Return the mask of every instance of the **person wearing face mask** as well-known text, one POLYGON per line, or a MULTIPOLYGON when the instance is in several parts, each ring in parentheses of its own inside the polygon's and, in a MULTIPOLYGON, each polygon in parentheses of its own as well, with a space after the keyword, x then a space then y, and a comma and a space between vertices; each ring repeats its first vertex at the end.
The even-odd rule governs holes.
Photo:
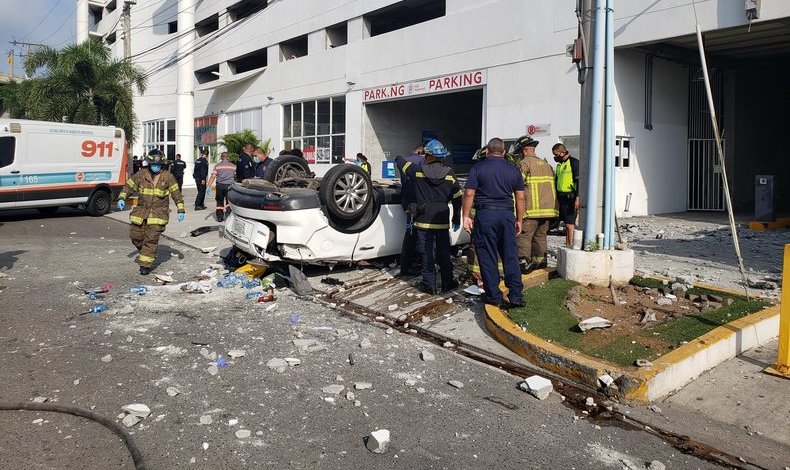
POLYGON ((256 147, 253 153, 253 162, 255 165, 255 177, 263 179, 265 175, 267 167, 270 163, 274 161, 273 159, 268 157, 267 153, 260 147, 256 147))
POLYGON ((359 152, 356 156, 357 163, 364 171, 370 175, 371 173, 371 166, 366 156, 359 152))
POLYGON ((580 206, 580 201, 578 193, 579 181, 579 160, 571 156, 565 145, 558 143, 552 147, 552 152, 554 156, 554 160, 558 163, 555 170, 557 197, 559 205, 559 214, 560 220, 564 222, 566 230, 566 245, 572 247, 577 214, 580 206))
POLYGON ((125 210, 125 199, 134 194, 138 194, 138 205, 130 212, 130 237, 133 244, 139 251, 137 261, 141 275, 149 275, 155 261, 160 237, 169 221, 170 205, 167 197, 171 197, 176 204, 179 222, 184 221, 185 207, 183 197, 176 179, 165 168, 166 161, 162 152, 157 149, 152 149, 148 154, 146 158, 148 165, 140 170, 127 180, 118 197, 117 206, 119 210, 125 210))

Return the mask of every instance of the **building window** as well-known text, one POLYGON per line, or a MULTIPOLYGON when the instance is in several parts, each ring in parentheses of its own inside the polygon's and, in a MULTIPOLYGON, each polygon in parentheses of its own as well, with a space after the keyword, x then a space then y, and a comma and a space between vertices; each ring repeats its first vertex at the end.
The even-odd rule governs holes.
POLYGON ((327 48, 329 49, 342 46, 347 44, 348 40, 348 31, 347 22, 343 22, 326 28, 327 48))
POLYGON ((233 73, 238 74, 258 69, 265 68, 267 65, 267 49, 263 48, 233 59, 228 61, 228 65, 233 73))
POLYGON ((255 0, 243 0, 227 8, 227 11, 232 21, 237 21, 250 16, 257 12, 265 9, 268 5, 267 1, 255 0))
POLYGON ((262 130, 262 108, 253 108, 245 110, 232 112, 227 112, 227 124, 226 128, 228 134, 236 133, 248 129, 252 131, 259 140, 263 139, 262 130))
POLYGON ((371 37, 386 33, 418 24, 445 16, 446 12, 446 0, 404 0, 365 15, 364 19, 369 29, 369 33, 371 37))
POLYGON ((164 153, 169 160, 173 160, 176 152, 176 122, 174 118, 165 120, 147 121, 143 123, 143 147, 146 155, 151 150, 156 148, 164 153))
POLYGON ((177 32, 178 30, 178 25, 177 21, 173 21, 168 23, 168 34, 173 34, 177 32))
POLYGON ((219 70, 219 64, 214 65, 203 69, 197 70, 194 73, 196 79, 199 84, 202 84, 218 80, 221 76, 219 70))
POLYGON ((615 146, 614 150, 615 154, 615 167, 621 169, 631 168, 631 148, 632 140, 630 137, 618 136, 615 139, 615 146))
POLYGON ((218 14, 215 14, 195 24, 195 30, 198 37, 204 36, 219 29, 219 18, 218 14))
POLYGON ((302 150, 308 163, 341 163, 345 156, 345 97, 340 96, 283 105, 283 129, 284 141, 283 148, 288 151, 297 148, 302 150))
POLYGON ((308 38, 306 34, 280 43, 280 60, 281 62, 305 56, 308 54, 308 38))

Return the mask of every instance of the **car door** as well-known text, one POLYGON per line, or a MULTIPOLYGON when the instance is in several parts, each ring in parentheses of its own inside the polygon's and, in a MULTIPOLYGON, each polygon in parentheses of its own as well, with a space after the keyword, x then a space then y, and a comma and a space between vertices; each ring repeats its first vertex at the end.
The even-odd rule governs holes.
POLYGON ((13 135, 0 135, 0 208, 9 208, 16 207, 19 195, 20 170, 19 169, 20 163, 16 155, 17 149, 17 137, 13 135))

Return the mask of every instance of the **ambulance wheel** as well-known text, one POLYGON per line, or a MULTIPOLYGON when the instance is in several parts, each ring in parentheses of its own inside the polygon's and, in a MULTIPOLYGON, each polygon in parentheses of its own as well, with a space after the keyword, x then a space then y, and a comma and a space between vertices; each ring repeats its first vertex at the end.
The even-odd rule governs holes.
POLYGON ((318 192, 321 203, 325 206, 331 217, 343 220, 355 220, 362 216, 371 203, 373 196, 373 186, 369 175, 360 167, 350 164, 339 164, 329 169, 322 179, 318 192))
POLYGON ((59 208, 59 206, 52 206, 48 207, 40 207, 36 209, 42 214, 47 215, 51 215, 55 213, 59 208))
POLYGON ((110 195, 107 191, 99 189, 94 192, 88 202, 86 209, 89 215, 96 217, 97 216, 102 216, 110 211, 111 203, 111 199, 110 195))
POLYGON ((299 157, 292 155, 280 155, 271 162, 266 169, 264 180, 277 184, 281 181, 288 178, 304 178, 310 176, 310 170, 306 161, 299 157))

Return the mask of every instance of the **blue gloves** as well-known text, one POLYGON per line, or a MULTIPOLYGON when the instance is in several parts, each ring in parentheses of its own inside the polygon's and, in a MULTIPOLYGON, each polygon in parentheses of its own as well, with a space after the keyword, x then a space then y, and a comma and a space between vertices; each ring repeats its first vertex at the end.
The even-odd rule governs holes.
POLYGON ((117 202, 117 208, 122 211, 125 209, 125 202, 123 199, 119 199, 117 202))
POLYGON ((210 194, 211 190, 212 189, 208 186, 207 185, 205 192, 206 195, 210 194))
POLYGON ((460 223, 456 223, 452 225, 452 228, 453 232, 458 232, 460 229, 461 228, 460 223))
POLYGON ((185 218, 185 214, 183 213, 178 213, 177 218, 177 219, 179 222, 183 222, 185 218))

